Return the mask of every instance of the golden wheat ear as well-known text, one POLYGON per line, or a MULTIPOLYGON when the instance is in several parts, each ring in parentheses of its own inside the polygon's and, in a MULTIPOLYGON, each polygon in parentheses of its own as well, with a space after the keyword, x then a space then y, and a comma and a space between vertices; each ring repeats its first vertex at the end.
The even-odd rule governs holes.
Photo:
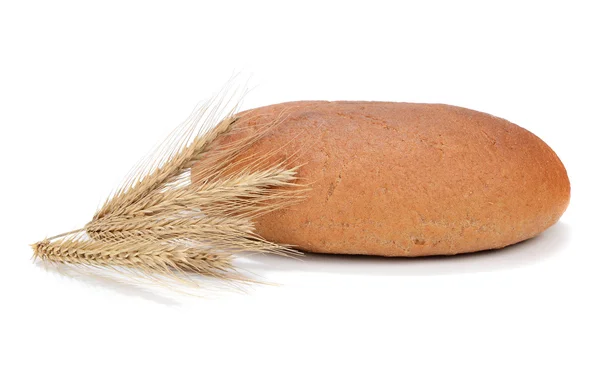
POLYGON ((242 279, 231 263, 236 253, 242 252, 297 253, 285 246, 268 241, 254 233, 254 218, 264 213, 279 209, 302 199, 306 188, 296 184, 297 167, 287 166, 285 162, 259 168, 255 165, 261 158, 251 163, 236 163, 236 157, 277 125, 277 121, 243 135, 239 135, 244 128, 236 126, 237 99, 225 89, 217 97, 197 107, 187 120, 181 125, 151 154, 134 167, 123 183, 106 201, 84 228, 52 237, 32 245, 34 256, 49 262, 98 268, 116 268, 136 271, 147 278, 154 275, 171 276, 186 274, 198 274, 225 279, 242 279), (215 139, 231 135, 226 145, 215 145, 215 139), (191 168, 201 162, 201 167, 191 183, 191 168))

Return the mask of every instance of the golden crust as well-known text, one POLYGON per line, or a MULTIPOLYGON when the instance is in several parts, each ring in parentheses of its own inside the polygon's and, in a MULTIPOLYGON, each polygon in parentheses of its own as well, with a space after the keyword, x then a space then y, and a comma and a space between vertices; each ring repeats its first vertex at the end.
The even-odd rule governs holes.
POLYGON ((304 201, 262 216, 256 220, 256 232, 270 241, 295 245, 302 251, 325 253, 401 256, 445 255, 499 248, 533 237, 558 221, 569 203, 570 187, 566 170, 554 152, 540 139, 525 129, 492 115, 449 105, 376 102, 342 102, 309 101, 278 104, 243 112, 235 124, 253 128, 280 118, 281 123, 240 156, 245 157, 276 151, 267 165, 286 158, 291 165, 302 163, 298 182, 312 186, 304 201))

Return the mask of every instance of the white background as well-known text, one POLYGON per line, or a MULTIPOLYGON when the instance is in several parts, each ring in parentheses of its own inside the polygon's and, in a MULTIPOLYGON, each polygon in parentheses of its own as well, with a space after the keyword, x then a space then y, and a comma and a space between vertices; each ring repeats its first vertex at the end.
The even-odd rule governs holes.
POLYGON ((278 368, 458 368, 463 369, 600 368, 598 291, 600 254, 598 235, 598 106, 600 98, 599 13, 592 1, 411 2, 359 2, 250 2, 109 1, 0 1, 0 122, 2 265, 0 269, 0 368, 89 369, 278 368), (187 116, 196 103, 217 91, 236 71, 248 75, 254 88, 245 101, 244 109, 293 99, 375 100, 449 103, 487 112, 513 121, 542 137, 561 157, 572 180, 572 203, 560 222, 537 238, 501 251, 457 257, 409 260, 307 256, 304 261, 264 258, 266 266, 255 272, 280 286, 252 286, 246 294, 226 293, 206 298, 154 294, 137 288, 63 276, 32 263, 28 244, 50 235, 82 226, 134 162, 187 116))

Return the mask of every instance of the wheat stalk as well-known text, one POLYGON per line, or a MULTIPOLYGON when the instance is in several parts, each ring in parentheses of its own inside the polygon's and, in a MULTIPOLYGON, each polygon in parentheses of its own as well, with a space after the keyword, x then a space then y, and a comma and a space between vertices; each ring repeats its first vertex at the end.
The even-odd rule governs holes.
POLYGON ((307 189, 296 184, 298 167, 291 167, 285 162, 265 166, 273 152, 239 161, 237 156, 279 124, 280 120, 250 130, 235 124, 240 118, 233 113, 237 107, 229 108, 233 99, 226 94, 222 94, 194 111, 188 120, 178 127, 157 150, 134 167, 124 182, 106 201, 84 228, 55 236, 32 245, 34 256, 44 261, 102 268, 121 267, 141 272, 146 276, 194 273, 227 279, 240 278, 232 264, 235 253, 243 252, 292 254, 290 247, 268 241, 254 233, 254 219, 263 214, 289 205, 302 200, 307 189), (200 161, 201 166, 191 182, 191 168, 200 161))

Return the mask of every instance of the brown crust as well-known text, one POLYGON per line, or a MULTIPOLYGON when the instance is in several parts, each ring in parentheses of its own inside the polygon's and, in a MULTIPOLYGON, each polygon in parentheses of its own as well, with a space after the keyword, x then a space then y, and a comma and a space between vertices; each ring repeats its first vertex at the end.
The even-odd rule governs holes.
POLYGON ((505 120, 483 113, 448 105, 375 102, 313 102, 292 102, 268 106, 241 113, 237 125, 252 127, 281 118, 281 124, 241 155, 246 156, 276 151, 269 163, 287 158, 291 165, 304 163, 299 172, 300 183, 310 184, 312 189, 301 203, 260 217, 256 222, 257 232, 268 240, 297 245, 300 250, 311 252, 392 256, 415 256, 455 254, 503 247, 535 236, 556 222, 569 204, 570 187, 565 168, 551 148, 530 132, 505 120))

